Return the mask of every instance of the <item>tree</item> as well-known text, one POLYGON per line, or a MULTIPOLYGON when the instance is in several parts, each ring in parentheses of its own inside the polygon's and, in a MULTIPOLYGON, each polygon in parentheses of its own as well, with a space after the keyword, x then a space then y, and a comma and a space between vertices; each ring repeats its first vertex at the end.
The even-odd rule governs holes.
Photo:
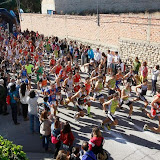
MULTIPOLYGON (((20 2, 20 7, 25 11, 23 12, 35 13, 39 13, 41 10, 41 0, 19 0, 20 2)), ((14 10, 12 11, 17 12, 17 7, 16 0, 11 0, 5 1, 7 0, 2 0, 2 2, 0 2, 0 8, 6 8, 8 10, 14 10)))

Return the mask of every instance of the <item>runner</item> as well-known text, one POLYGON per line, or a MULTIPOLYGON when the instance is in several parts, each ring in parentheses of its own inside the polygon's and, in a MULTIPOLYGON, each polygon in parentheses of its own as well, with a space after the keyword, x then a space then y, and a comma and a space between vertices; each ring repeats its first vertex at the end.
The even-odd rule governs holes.
POLYGON ((147 84, 148 81, 145 79, 142 84, 141 84, 137 86, 136 87, 135 89, 138 96, 138 97, 133 100, 136 101, 140 100, 144 102, 145 104, 144 105, 146 109, 148 105, 148 102, 146 98, 145 97, 145 96, 147 92, 148 87, 147 84), (142 90, 141 91, 139 94, 138 89, 138 88, 142 90))
POLYGON ((160 89, 159 89, 156 96, 155 96, 153 101, 151 103, 151 113, 148 113, 145 109, 141 110, 151 119, 154 119, 157 115, 159 122, 158 128, 154 127, 151 127, 147 124, 145 124, 143 129, 145 130, 143 131, 150 130, 156 133, 160 133, 160 89))
POLYGON ((119 85, 124 82, 122 82, 123 80, 123 76, 121 70, 122 69, 118 69, 117 68, 118 72, 116 75, 116 88, 120 95, 121 98, 121 91, 119 85))
POLYGON ((128 81, 127 83, 123 90, 122 89, 122 94, 121 98, 122 98, 121 106, 124 104, 128 106, 129 106, 130 109, 128 119, 131 120, 132 120, 131 117, 133 110, 133 106, 132 101, 129 100, 130 94, 130 84, 128 81))
POLYGON ((55 117, 56 116, 56 112, 59 110, 57 110, 58 102, 56 98, 56 95, 58 91, 56 87, 55 82, 54 83, 50 83, 50 90, 49 88, 46 92, 47 97, 48 95, 48 102, 50 103, 51 109, 51 115, 52 113, 55 117))
POLYGON ((88 77, 87 76, 85 83, 86 91, 87 93, 86 100, 87 98, 86 105, 88 105, 87 110, 87 116, 92 117, 91 112, 90 114, 91 106, 90 96, 91 88, 91 79, 88 77))
POLYGON ((116 109, 119 105, 119 97, 118 93, 114 93, 113 96, 113 98, 112 99, 108 101, 103 104, 103 108, 106 112, 107 114, 107 118, 104 120, 103 121, 101 124, 101 127, 104 128, 104 126, 107 122, 107 126, 106 124, 108 130, 110 130, 112 126, 114 126, 118 124, 118 120, 116 119, 115 114, 116 109), (106 106, 108 106, 108 110, 106 110, 106 106), (112 121, 111 122, 111 123, 108 122, 112 121))
POLYGON ((45 73, 44 74, 43 72, 42 77, 38 82, 37 85, 37 89, 41 88, 42 94, 45 95, 46 95, 46 92, 48 88, 47 84, 47 80, 50 84, 52 82, 50 80, 45 73))
POLYGON ((113 94, 115 93, 116 87, 116 76, 113 74, 111 78, 109 79, 107 83, 108 93, 108 99, 112 99, 113 94))
POLYGON ((97 81, 95 85, 94 93, 93 98, 90 98, 95 101, 96 99, 100 99, 99 100, 102 105, 104 102, 104 97, 102 93, 100 92, 104 89, 103 84, 103 76, 101 75, 99 76, 94 78, 91 80, 97 79, 97 81))
POLYGON ((72 73, 70 73, 72 72, 68 73, 68 77, 69 78, 65 79, 64 83, 64 87, 67 97, 66 101, 67 109, 69 109, 68 103, 71 101, 71 98, 73 95, 74 83, 72 73))
POLYGON ((79 118, 82 117, 84 117, 84 108, 86 100, 85 97, 86 99, 87 94, 85 85, 82 85, 80 89, 76 94, 71 97, 71 101, 75 101, 73 100, 77 99, 77 106, 78 112, 75 113, 74 116, 75 121, 78 121, 79 123, 79 118))

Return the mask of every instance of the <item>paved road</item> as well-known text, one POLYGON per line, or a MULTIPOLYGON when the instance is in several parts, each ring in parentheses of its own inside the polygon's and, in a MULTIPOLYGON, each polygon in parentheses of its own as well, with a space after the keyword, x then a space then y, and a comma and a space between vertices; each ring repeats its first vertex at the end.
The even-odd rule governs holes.
MULTIPOLYGON (((110 160, 114 159, 115 160, 160 160, 160 135, 147 131, 143 132, 142 128, 145 123, 155 126, 159 125, 157 119, 153 120, 148 119, 144 114, 142 114, 140 110, 138 110, 141 105, 142 107, 142 102, 134 103, 134 110, 132 118, 134 122, 129 122, 127 118, 128 109, 126 105, 124 110, 119 110, 117 113, 117 117, 119 121, 119 125, 114 128, 110 131, 105 128, 102 132, 105 138, 105 142, 104 147, 110 154, 110 160)), ((32 135, 29 131, 29 122, 24 122, 21 116, 18 117, 18 119, 21 124, 17 126, 13 125, 12 119, 11 118, 11 114, 5 116, 0 116, 0 134, 4 137, 12 141, 16 144, 20 144, 24 147, 24 151, 26 152, 29 159, 34 160, 46 159, 51 159, 54 155, 44 153, 44 151, 41 144, 41 140, 37 134, 32 135)), ((75 114, 75 109, 71 110, 67 110, 63 107, 58 108, 60 112, 58 115, 62 121, 69 121, 72 127, 73 132, 75 137, 76 137, 75 144, 81 145, 82 141, 87 141, 89 140, 92 127, 96 126, 103 120, 105 116, 103 112, 102 113, 102 108, 98 102, 92 102, 92 106, 91 111, 93 115, 93 118, 85 117, 80 119, 80 123, 75 122, 73 118, 74 112, 75 114)), ((153 99, 147 95, 147 99, 150 101, 153 99)), ((104 90, 104 95, 108 91, 104 90)), ((86 74, 81 75, 85 78, 86 74)), ((41 99, 38 100, 41 101, 41 99)), ((147 108, 150 109, 150 107, 147 108)))

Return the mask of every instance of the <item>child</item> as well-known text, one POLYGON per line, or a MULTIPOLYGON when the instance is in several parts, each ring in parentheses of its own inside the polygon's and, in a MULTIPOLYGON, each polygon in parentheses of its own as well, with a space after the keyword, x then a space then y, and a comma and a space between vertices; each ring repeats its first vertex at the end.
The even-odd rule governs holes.
POLYGON ((40 133, 42 136, 42 145, 46 152, 47 151, 48 151, 49 142, 49 138, 51 133, 51 122, 48 118, 48 114, 46 110, 42 112, 40 118, 40 133))
POLYGON ((70 157, 70 160, 80 160, 79 156, 80 156, 79 152, 79 150, 80 152, 79 147, 73 147, 72 149, 72 153, 70 157))

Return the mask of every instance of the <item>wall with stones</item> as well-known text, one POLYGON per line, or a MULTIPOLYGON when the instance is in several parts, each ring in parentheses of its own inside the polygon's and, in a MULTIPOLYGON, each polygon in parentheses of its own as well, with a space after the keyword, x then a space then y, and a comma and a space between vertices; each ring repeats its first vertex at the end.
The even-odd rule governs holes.
POLYGON ((127 62, 131 62, 136 57, 140 57, 138 58, 142 61, 147 61, 148 66, 153 67, 158 64, 160 65, 160 44, 156 43, 149 42, 145 41, 140 41, 136 40, 126 39, 122 38, 124 39, 119 40, 119 44, 120 46, 119 51, 123 60, 127 60, 127 62))
MULTIPOLYGON (((118 0, 55 0, 55 6, 57 13, 65 13, 63 14, 70 13, 68 14, 72 13, 76 14, 80 13, 85 12, 89 13, 92 12, 96 13, 97 9, 97 4, 99 4, 99 12, 102 13, 122 13, 131 12, 135 13, 136 12, 155 11, 160 10, 160 1, 158 0, 118 0)), ((46 1, 48 0, 43 0, 46 1)))
POLYGON ((93 47, 91 48, 100 47, 102 51, 107 51, 107 49, 115 50, 119 50, 120 53, 123 59, 128 59, 128 57, 134 57, 137 55, 143 59, 147 60, 149 63, 156 64, 152 60, 159 60, 160 56, 160 47, 159 49, 160 43, 160 13, 152 14, 122 14, 118 15, 106 14, 100 14, 100 26, 97 25, 97 16, 86 16, 64 15, 54 15, 32 14, 27 14, 23 13, 22 16, 21 27, 22 31, 28 28, 30 30, 37 31, 42 34, 46 36, 57 36, 61 38, 66 38, 79 41, 77 42, 88 44, 93 47))

